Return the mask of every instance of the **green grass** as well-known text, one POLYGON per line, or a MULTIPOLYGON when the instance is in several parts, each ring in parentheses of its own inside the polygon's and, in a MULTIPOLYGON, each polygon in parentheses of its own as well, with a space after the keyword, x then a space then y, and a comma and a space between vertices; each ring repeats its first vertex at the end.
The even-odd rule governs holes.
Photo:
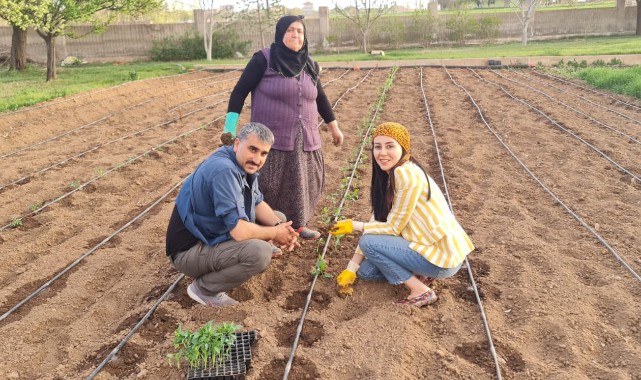
POLYGON ((340 54, 326 54, 322 55, 314 54, 313 58, 319 62, 340 61, 387 60, 429 59, 468 58, 524 57, 533 56, 559 56, 592 55, 610 55, 641 54, 641 39, 637 36, 622 36, 616 37, 570 38, 548 41, 530 41, 525 47, 518 42, 500 44, 472 45, 458 47, 454 46, 396 50, 392 51, 385 50, 385 56, 373 56, 360 52, 352 52, 340 54))
POLYGON ((594 87, 607 90, 641 99, 641 66, 632 67, 618 70, 609 69, 604 67, 583 69, 576 72, 576 76, 584 80, 594 87))
POLYGON ((97 64, 66 67, 57 67, 57 80, 46 82, 46 68, 42 66, 30 65, 22 72, 9 71, 5 68, 0 71, 0 86, 3 90, 0 94, 0 112, 12 110, 60 97, 66 96, 85 91, 109 87, 129 81, 182 73, 194 66, 190 64, 160 63, 147 63, 140 62, 127 64, 97 64))
MULTIPOLYGON (((57 69, 58 79, 45 83, 46 69, 41 66, 30 65, 23 73, 12 72, 5 69, 0 70, 0 112, 12 110, 60 97, 68 96, 80 92, 109 87, 129 81, 182 73, 199 65, 226 64, 245 65, 249 58, 208 61, 204 60, 191 62, 169 63, 144 62, 121 64, 82 65, 57 69)), ((319 62, 426 59, 524 57, 541 56, 558 56, 560 61, 563 57, 572 56, 641 54, 641 39, 637 36, 618 36, 611 37, 569 38, 550 41, 530 41, 527 46, 522 46, 519 42, 455 47, 431 47, 427 49, 386 50, 386 56, 373 56, 358 52, 352 52, 340 54, 313 54, 313 58, 319 62)), ((587 68, 571 73, 599 87, 633 96, 640 97, 641 69, 587 68)))

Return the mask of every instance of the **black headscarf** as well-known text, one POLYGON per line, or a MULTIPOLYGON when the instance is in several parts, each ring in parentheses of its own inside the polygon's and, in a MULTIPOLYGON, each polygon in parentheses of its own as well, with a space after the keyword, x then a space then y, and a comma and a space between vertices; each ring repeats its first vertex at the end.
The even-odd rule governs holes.
POLYGON ((275 36, 275 40, 270 49, 270 68, 280 73, 286 77, 296 77, 304 70, 311 76, 314 83, 317 83, 318 74, 314 63, 309 56, 307 39, 306 28, 301 17, 292 15, 281 17, 276 25, 275 36), (297 52, 290 49, 283 43, 283 39, 286 32, 289 27, 293 22, 299 22, 303 24, 304 32, 304 42, 302 48, 297 52))

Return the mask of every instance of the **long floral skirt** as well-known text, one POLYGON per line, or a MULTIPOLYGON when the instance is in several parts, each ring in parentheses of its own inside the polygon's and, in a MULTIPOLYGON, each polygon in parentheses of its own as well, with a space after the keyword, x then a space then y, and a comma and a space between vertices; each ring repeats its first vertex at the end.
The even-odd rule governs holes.
POLYGON ((317 204, 324 188, 324 162, 321 149, 309 152, 303 151, 303 146, 301 126, 299 124, 294 150, 292 151, 271 150, 265 164, 260 171, 259 186, 267 203, 275 210, 283 212, 289 220, 293 221, 292 225, 295 229, 306 226, 313 215, 317 204))

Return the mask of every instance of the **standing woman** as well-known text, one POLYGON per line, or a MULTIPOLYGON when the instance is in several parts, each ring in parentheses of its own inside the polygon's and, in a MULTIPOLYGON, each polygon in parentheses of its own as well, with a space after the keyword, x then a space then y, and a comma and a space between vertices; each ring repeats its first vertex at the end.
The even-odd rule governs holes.
POLYGON ((385 280, 394 285, 403 284, 409 289, 410 294, 396 303, 419 307, 430 304, 438 300, 434 290, 429 287, 430 279, 450 277, 457 273, 466 256, 473 251, 474 247, 468 236, 454 217, 441 191, 420 165, 410 154, 410 136, 405 127, 397 123, 388 122, 378 126, 373 133, 371 202, 374 213, 372 221, 365 223, 348 219, 337 222, 329 232, 334 235, 348 234, 354 231, 363 231, 357 250, 347 267, 337 278, 340 293, 349 295, 353 293, 352 285, 357 276, 367 280, 385 280))
POLYGON ((275 140, 266 163, 260 173, 260 186, 266 202, 283 213, 293 222, 292 226, 303 239, 313 240, 320 238, 320 233, 307 227, 307 222, 311 219, 324 187, 324 163, 321 148, 321 138, 317 122, 319 113, 328 125, 334 144, 339 146, 343 141, 343 135, 339 128, 330 104, 322 88, 319 78, 320 69, 318 64, 309 57, 305 26, 301 18, 297 16, 284 16, 277 22, 274 42, 271 46, 254 54, 233 90, 230 97, 224 132, 235 136, 237 121, 247 95, 251 92, 251 121, 264 124, 274 133, 275 140))

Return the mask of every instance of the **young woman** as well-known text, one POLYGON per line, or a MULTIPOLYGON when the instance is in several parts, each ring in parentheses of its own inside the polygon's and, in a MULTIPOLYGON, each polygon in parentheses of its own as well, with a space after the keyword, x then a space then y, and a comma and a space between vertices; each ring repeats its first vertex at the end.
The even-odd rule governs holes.
POLYGON ((442 192, 421 166, 410 154, 410 137, 406 128, 400 124, 389 122, 378 126, 373 133, 372 162, 373 170, 371 192, 371 202, 373 210, 372 221, 364 223, 348 219, 337 222, 330 231, 333 236, 363 231, 357 250, 345 269, 337 278, 340 294, 353 294, 352 285, 357 277, 368 280, 385 280, 392 284, 403 284, 411 291, 408 296, 397 303, 419 307, 433 303, 438 299, 435 293, 428 285, 432 278, 446 278, 456 274, 465 258, 475 247, 450 210, 442 192))

